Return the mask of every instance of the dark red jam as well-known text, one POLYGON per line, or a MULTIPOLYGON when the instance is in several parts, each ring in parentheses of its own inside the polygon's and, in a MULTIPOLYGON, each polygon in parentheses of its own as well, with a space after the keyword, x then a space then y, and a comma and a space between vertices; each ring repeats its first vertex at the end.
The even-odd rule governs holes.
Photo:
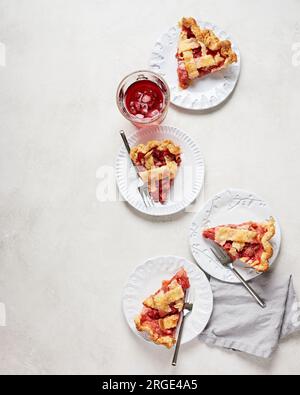
POLYGON ((141 119, 148 118, 153 118, 161 114, 164 108, 164 96, 162 91, 159 86, 155 83, 151 81, 147 80, 142 80, 134 83, 128 88, 125 94, 125 105, 128 112, 134 116, 141 119))

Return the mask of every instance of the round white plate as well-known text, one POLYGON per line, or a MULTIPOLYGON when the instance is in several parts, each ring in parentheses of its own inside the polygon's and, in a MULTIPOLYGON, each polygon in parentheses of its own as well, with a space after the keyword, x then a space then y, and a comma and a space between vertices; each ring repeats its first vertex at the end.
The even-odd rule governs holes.
POLYGON ((204 330, 208 323, 213 310, 213 296, 210 284, 205 274, 194 264, 184 258, 173 256, 162 256, 149 259, 144 263, 138 266, 131 275, 125 287, 123 297, 123 309, 126 320, 128 324, 134 333, 143 339, 149 342, 147 336, 137 331, 134 321, 135 317, 141 313, 143 306, 142 304, 145 299, 156 292, 161 286, 163 280, 168 280, 177 273, 179 269, 183 267, 186 269, 191 285, 189 294, 194 304, 192 312, 186 319, 182 340, 182 343, 186 343, 192 340, 196 337, 204 330))
POLYGON ((233 91, 239 79, 241 63, 241 58, 239 50, 234 40, 226 32, 215 25, 204 21, 199 21, 199 25, 203 28, 208 29, 212 29, 220 39, 232 41, 233 50, 238 54, 238 62, 225 69, 200 79, 195 80, 189 88, 185 90, 181 89, 178 84, 177 67, 177 63, 176 54, 180 31, 179 27, 173 27, 160 37, 156 43, 152 52, 150 62, 150 66, 151 70, 160 74, 165 78, 170 88, 171 94, 171 102, 175 105, 182 108, 190 110, 204 110, 211 109, 221 104, 233 91))
MULTIPOLYGON (((206 273, 219 280, 231 283, 238 283, 240 282, 230 270, 219 263, 214 256, 210 249, 209 242, 202 237, 202 231, 206 228, 235 223, 237 224, 249 221, 261 221, 268 220, 272 215, 276 221, 276 233, 271 241, 274 251, 273 257, 271 258, 270 263, 272 265, 276 259, 280 250, 281 240, 281 232, 278 220, 274 217, 273 213, 267 203, 255 194, 236 189, 228 189, 208 201, 194 219, 190 231, 190 243, 193 255, 199 265, 206 273)), ((254 270, 240 263, 235 264, 237 269, 247 281, 261 275, 254 270)))
POLYGON ((142 213, 154 216, 161 216, 174 214, 184 209, 188 206, 196 199, 200 192, 204 181, 204 160, 197 146, 191 138, 185 133, 177 128, 166 126, 157 126, 138 130, 134 135, 127 137, 131 147, 142 143, 146 143, 150 140, 160 140, 169 139, 180 146, 182 150, 182 162, 180 166, 176 177, 172 186, 168 201, 164 204, 157 203, 154 207, 147 208, 144 204, 142 199, 137 189, 138 183, 137 177, 126 150, 123 146, 119 152, 116 163, 116 176, 117 182, 120 192, 123 197, 129 204, 142 213))

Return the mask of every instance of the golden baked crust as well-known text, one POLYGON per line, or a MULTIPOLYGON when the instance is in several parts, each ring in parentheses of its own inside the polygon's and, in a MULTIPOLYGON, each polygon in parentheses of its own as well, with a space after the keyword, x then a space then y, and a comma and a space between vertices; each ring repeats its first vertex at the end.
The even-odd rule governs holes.
POLYGON ((151 296, 145 300, 143 304, 148 307, 155 309, 156 309, 165 313, 169 313, 172 311, 170 307, 171 304, 178 301, 183 299, 184 297, 184 292, 180 284, 175 280, 169 285, 169 289, 166 293, 162 290, 158 293, 155 295, 151 296))
POLYGON ((163 345, 169 349, 173 347, 176 342, 176 339, 171 336, 160 336, 155 332, 150 324, 146 322, 142 324, 141 321, 141 316, 139 316, 135 318, 135 324, 138 331, 147 333, 152 342, 153 342, 158 345, 163 345))
POLYGON ((177 56, 179 65, 178 66, 178 74, 181 88, 187 88, 190 82, 195 79, 214 72, 218 71, 227 67, 231 64, 237 62, 237 54, 233 51, 231 42, 228 40, 220 40, 211 29, 201 29, 194 18, 182 18, 179 24, 181 31, 179 40, 177 56), (194 51, 199 49, 197 57, 194 55, 194 51))
POLYGON ((172 315, 167 317, 160 320, 159 319, 159 324, 162 330, 163 329, 169 329, 176 328, 178 324, 179 318, 180 318, 179 314, 174 314, 172 315))
POLYGON ((273 254, 273 248, 270 242, 276 231, 274 218, 269 218, 271 219, 263 223, 249 222, 239 225, 220 226, 213 228, 204 230, 203 235, 207 238, 211 238, 228 252, 233 259, 238 259, 252 267, 259 272, 266 272, 269 268, 269 261, 273 254))
MULTIPOLYGON (((153 150, 164 151, 168 150, 172 155, 178 156, 181 154, 181 150, 180 146, 174 144, 173 141, 169 140, 157 141, 159 140, 151 140, 144 144, 140 144, 132 148, 130 154, 131 158, 134 163, 138 164, 138 158, 139 152, 145 156, 145 161, 143 165, 145 169, 149 170, 156 167, 153 160, 153 150)), ((173 161, 169 158, 167 154, 165 157, 167 162, 173 161)))
POLYGON ((181 148, 170 140, 166 140, 161 141, 157 140, 151 140, 144 144, 140 144, 132 148, 130 155, 132 160, 140 170, 140 175, 143 181, 148 184, 149 191, 155 201, 164 203, 168 195, 171 186, 171 182, 175 179, 178 168, 181 162, 181 148))
POLYGON ((266 232, 262 238, 261 241, 263 248, 263 252, 261 256, 260 260, 248 260, 244 258, 240 259, 245 263, 246 263, 252 267, 259 272, 265 272, 269 270, 269 261, 273 255, 273 248, 270 242, 271 238, 272 239, 276 232, 275 223, 275 221, 272 217, 269 221, 264 224, 263 225, 266 231, 266 232))
POLYGON ((253 242, 257 236, 257 232, 248 230, 247 229, 233 228, 225 226, 223 227, 218 227, 216 230, 215 241, 219 243, 220 245, 224 245, 227 241, 232 241, 238 244, 242 244, 249 243, 253 242))

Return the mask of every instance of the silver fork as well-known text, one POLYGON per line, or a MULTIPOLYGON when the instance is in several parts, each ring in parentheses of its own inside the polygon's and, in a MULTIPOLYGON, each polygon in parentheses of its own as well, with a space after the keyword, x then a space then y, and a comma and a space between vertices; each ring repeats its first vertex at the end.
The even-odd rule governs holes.
POLYGON ((246 281, 242 276, 235 268, 233 265, 233 261, 231 257, 213 241, 210 241, 211 249, 212 252, 218 260, 222 265, 229 268, 241 282, 247 290, 252 296, 255 300, 262 308, 266 308, 266 304, 258 295, 246 281))
POLYGON ((135 170, 138 177, 138 181, 139 183, 138 188, 137 188, 142 198, 144 203, 147 208, 152 207, 154 207, 154 202, 149 192, 148 186, 142 179, 140 175, 139 170, 135 164, 131 159, 130 154, 131 151, 130 146, 125 133, 122 129, 120 133, 126 149, 129 155, 132 164, 135 170))
POLYGON ((178 334, 176 346, 172 362, 172 365, 175 366, 177 365, 177 361, 180 348, 183 331, 186 318, 190 315, 193 309, 193 304, 189 296, 189 293, 187 293, 186 298, 186 302, 185 302, 183 311, 182 316, 182 320, 180 326, 179 332, 178 334))

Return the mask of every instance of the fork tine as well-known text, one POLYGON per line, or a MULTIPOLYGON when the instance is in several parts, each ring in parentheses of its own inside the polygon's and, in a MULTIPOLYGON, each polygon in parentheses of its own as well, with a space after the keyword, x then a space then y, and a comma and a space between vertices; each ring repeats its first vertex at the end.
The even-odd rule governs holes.
POLYGON ((185 300, 186 302, 189 298, 190 294, 190 288, 188 288, 185 292, 185 300))
POLYGON ((148 199, 150 203, 151 206, 154 207, 154 202, 152 197, 148 189, 147 188, 147 193, 148 199))
POLYGON ((211 247, 210 249, 214 255, 219 261, 220 258, 219 257, 213 248, 211 247))
POLYGON ((195 289, 193 288, 191 289, 190 290, 190 291, 188 300, 190 304, 193 304, 195 299, 195 289))
POLYGON ((184 304, 184 310, 190 310, 189 307, 190 303, 191 305, 190 300, 190 291, 191 293, 190 289, 187 289, 185 293, 184 304))
POLYGON ((149 196, 148 189, 146 189, 145 188, 144 193, 148 206, 149 209, 151 206, 151 200, 149 196))
POLYGON ((148 208, 152 206, 151 205, 148 194, 146 190, 144 190, 144 193, 145 199, 147 202, 147 204, 148 208))
POLYGON ((211 242, 210 245, 210 249, 219 262, 223 265, 225 265, 231 262, 231 260, 229 256, 222 248, 215 244, 216 243, 211 242))
POLYGON ((148 187, 146 187, 145 189, 144 187, 144 192, 147 199, 148 205, 149 203, 149 207, 153 207, 154 205, 151 195, 150 195, 148 187))
POLYGON ((142 190, 143 188, 144 195, 149 207, 153 206, 153 202, 151 197, 149 193, 148 187, 143 187, 142 190))
POLYGON ((142 188, 138 188, 140 194, 146 207, 147 209, 148 207, 148 206, 144 192, 142 188))
POLYGON ((189 289, 188 295, 187 296, 185 302, 188 305, 193 305, 194 301, 194 289, 189 289))
POLYGON ((184 306, 184 309, 190 311, 188 312, 192 312, 193 308, 193 303, 186 302, 184 306))

